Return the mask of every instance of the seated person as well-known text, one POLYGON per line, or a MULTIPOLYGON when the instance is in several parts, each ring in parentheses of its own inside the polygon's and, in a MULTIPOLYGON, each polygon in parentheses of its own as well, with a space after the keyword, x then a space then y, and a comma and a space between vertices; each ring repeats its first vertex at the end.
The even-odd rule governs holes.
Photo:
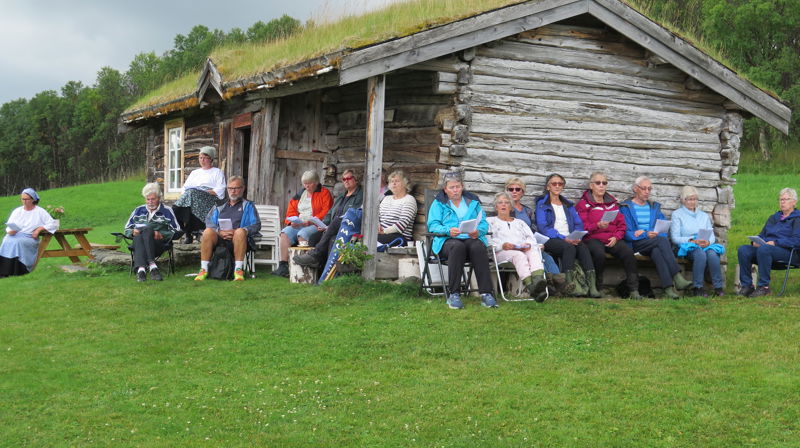
POLYGON ((193 170, 184 182, 182 195, 175 203, 173 208, 179 224, 185 233, 185 243, 189 244, 193 242, 193 234, 205 229, 205 220, 208 213, 218 202, 224 199, 226 182, 224 174, 219 168, 213 167, 213 161, 216 156, 216 148, 209 146, 201 147, 198 159, 200 164, 200 168, 193 170))
POLYGON ((680 299, 676 289, 682 290, 689 287, 693 284, 685 279, 682 275, 666 233, 659 234, 653 231, 657 219, 666 219, 661 210, 661 204, 657 202, 648 200, 653 189, 651 180, 643 175, 635 180, 632 187, 634 196, 620 205, 620 209, 625 219, 626 224, 625 239, 627 243, 631 245, 634 251, 650 257, 655 265, 665 296, 672 299, 680 299))
POLYGON ((641 299, 636 261, 634 253, 630 246, 623 241, 626 228, 624 216, 619 211, 619 205, 615 197, 607 192, 608 179, 603 172, 595 172, 590 176, 589 189, 585 190, 576 207, 579 216, 583 222, 584 228, 588 233, 584 239, 592 257, 595 269, 598 289, 602 281, 603 273, 606 260, 605 255, 610 254, 621 261, 626 274, 626 282, 629 292, 629 299, 641 299), (602 221, 604 214, 611 211, 617 211, 617 215, 611 221, 602 221))
POLYGON ((567 238, 574 230, 584 231, 583 224, 575 209, 574 204, 562 195, 565 185, 565 180, 561 175, 554 173, 546 177, 545 192, 536 201, 536 214, 537 226, 542 234, 549 237, 544 246, 545 250, 561 260, 562 269, 566 274, 566 280, 572 296, 579 296, 602 297, 596 286, 596 277, 593 262, 587 246, 579 239, 571 239, 567 238), (575 267, 576 256, 585 276, 585 281, 575 267))
POLYGON ((287 217, 285 221, 288 225, 282 229, 280 236, 280 259, 278 268, 272 274, 284 277, 289 277, 288 259, 290 247, 301 242, 307 245, 309 239, 320 230, 309 220, 313 217, 323 220, 330 210, 333 202, 332 196, 329 190, 321 185, 316 171, 311 170, 304 172, 301 178, 304 189, 293 197, 288 204, 287 217))
POLYGON ((147 183, 142 190, 142 195, 145 199, 146 203, 134 209, 127 222, 124 233, 128 237, 132 237, 134 250, 133 254, 134 260, 134 267, 139 283, 147 280, 146 268, 150 272, 151 280, 161 281, 162 277, 154 260, 162 253, 173 236, 180 228, 171 208, 161 203, 161 189, 159 183, 147 183))
POLYGON ((229 179, 227 189, 229 200, 222 205, 212 208, 206 219, 206 227, 201 238, 201 270, 195 278, 196 281, 204 281, 208 275, 208 266, 215 248, 219 243, 224 245, 234 253, 234 281, 244 281, 244 261, 247 249, 255 247, 254 238, 260 235, 261 222, 254 204, 244 198, 245 183, 241 176, 233 176, 229 179), (232 230, 221 230, 219 223, 219 219, 227 219, 231 220, 232 230))
POLYGON ((698 208, 698 191, 693 187, 684 185, 680 197, 683 206, 672 213, 670 235, 672 243, 678 247, 678 256, 687 258, 692 261, 693 283, 693 296, 707 296, 704 287, 704 275, 707 268, 711 278, 715 296, 724 296, 724 281, 721 271, 720 255, 725 253, 725 247, 715 243, 715 236, 713 232, 713 224, 709 215, 698 208), (698 239, 698 233, 702 228, 711 230, 710 236, 706 239, 698 239))
MULTIPOLYGON (((788 262, 791 252, 791 248, 800 248, 800 213, 796 208, 798 198, 796 190, 789 188, 785 188, 780 191, 779 200, 779 211, 769 217, 758 236, 765 241, 765 246, 754 243, 738 247, 739 275, 741 287, 739 294, 748 297, 759 297, 771 294, 769 286, 770 282, 770 272, 774 261, 788 262), (758 277, 757 288, 753 286, 753 281, 751 271, 753 263, 758 265, 758 277)), ((798 254, 796 253, 792 263, 797 263, 798 254)))
POLYGON ((21 206, 13 210, 7 222, 6 234, 0 246, 0 278, 27 274, 32 271, 37 262, 39 242, 38 237, 44 231, 55 233, 58 228, 58 224, 47 211, 37 205, 40 198, 33 188, 25 188, 20 195, 21 206))
POLYGON ((523 221, 511 216, 512 204, 512 197, 506 192, 500 192, 495 197, 495 209, 498 215, 487 218, 491 234, 488 238, 490 244, 496 248, 496 263, 508 261, 512 262, 519 277, 526 288, 528 294, 538 302, 543 302, 547 295, 543 264, 540 247, 536 240, 529 226, 523 221))
MULTIPOLYGON (((534 210, 530 207, 525 205, 521 201, 525 194, 526 186, 523 180, 517 177, 513 177, 506 181, 505 187, 513 201, 511 213, 511 217, 522 220, 530 227, 532 232, 539 232, 536 223, 534 210)), ((560 271, 552 256, 546 252, 541 252, 543 259, 545 272, 559 277, 555 277, 560 281, 560 271)))
MULTIPOLYGON (((337 197, 322 221, 327 225, 319 239, 312 238, 313 249, 305 253, 296 255, 294 259, 295 263, 304 266, 315 266, 319 265, 326 260, 337 235, 343 216, 348 209, 361 207, 363 202, 363 191, 352 169, 346 169, 342 175, 342 181, 345 191, 337 197)), ((316 231, 320 229, 315 227, 316 231)))
POLYGON ((477 195, 464 191, 461 173, 456 172, 445 173, 443 187, 432 202, 429 209, 427 220, 428 231, 436 235, 433 240, 432 251, 447 259, 448 271, 448 292, 447 303, 450 309, 464 309, 460 296, 461 280, 465 262, 470 260, 476 278, 483 307, 495 308, 498 306, 493 294, 493 286, 491 281, 487 249, 488 243, 486 236, 489 226, 477 195), (478 228, 468 234, 460 233, 459 228, 462 221, 478 219, 478 228))

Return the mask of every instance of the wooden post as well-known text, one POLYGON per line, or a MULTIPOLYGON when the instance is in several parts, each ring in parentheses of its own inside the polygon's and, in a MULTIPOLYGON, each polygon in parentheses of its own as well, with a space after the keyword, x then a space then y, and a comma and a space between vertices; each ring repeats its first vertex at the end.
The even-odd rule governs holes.
POLYGON ((260 191, 259 203, 277 205, 277 202, 271 202, 273 199, 273 183, 275 167, 275 156, 277 148, 279 118, 280 112, 280 99, 267 99, 262 114, 262 128, 260 137, 263 141, 262 145, 263 151, 260 158, 260 168, 262 187, 260 191))
POLYGON ((364 177, 364 194, 362 228, 362 232, 368 253, 374 257, 365 263, 363 275, 366 280, 374 280, 376 272, 377 234, 379 222, 378 217, 378 205, 383 152, 385 93, 385 75, 382 74, 368 78, 367 87, 368 92, 366 142, 366 167, 364 177))

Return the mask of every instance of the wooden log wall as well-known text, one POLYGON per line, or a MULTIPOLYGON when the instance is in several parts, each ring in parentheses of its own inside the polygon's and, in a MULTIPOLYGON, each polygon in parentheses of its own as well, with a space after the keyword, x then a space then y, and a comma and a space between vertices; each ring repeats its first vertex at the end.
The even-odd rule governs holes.
MULTIPOLYGON (((214 146, 219 148, 219 134, 216 124, 207 118, 196 117, 185 119, 184 124, 184 180, 194 170, 199 168, 199 149, 204 146, 214 146)), ((147 176, 148 182, 159 182, 164 188, 165 176, 165 154, 163 122, 158 122, 149 130, 147 146, 147 176)), ((224 166, 224 155, 218 149, 218 160, 215 160, 215 166, 224 166)))
POLYGON ((713 214, 716 233, 723 242, 727 240, 733 196, 731 187, 738 164, 742 117, 737 111, 725 109, 726 100, 670 65, 654 63, 651 55, 624 37, 608 29, 554 24, 466 51, 456 56, 427 63, 437 67, 436 91, 453 94, 454 108, 439 118, 441 137, 440 162, 465 171, 465 187, 481 196, 485 204, 491 204, 494 193, 502 190, 505 180, 516 175, 527 182, 527 203, 532 206, 534 194, 542 192, 545 176, 555 171, 567 178, 566 196, 576 200, 587 186, 590 173, 600 170, 608 173, 611 193, 621 200, 629 198, 633 180, 642 174, 651 178, 655 187, 653 198, 663 204, 667 214, 679 206, 679 189, 688 184, 698 188, 701 209, 713 214))

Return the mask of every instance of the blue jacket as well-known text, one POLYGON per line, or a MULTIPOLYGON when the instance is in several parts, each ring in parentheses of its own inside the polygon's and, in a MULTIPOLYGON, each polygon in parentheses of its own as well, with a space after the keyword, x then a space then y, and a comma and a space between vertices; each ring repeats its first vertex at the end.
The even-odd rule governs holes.
MULTIPOLYGON (((450 229, 454 227, 458 227, 460 223, 456 211, 451 207, 450 202, 445 192, 442 189, 437 195, 433 201, 428 212, 427 222, 428 232, 436 234, 449 234, 450 229)), ((468 207, 468 212, 464 220, 479 219, 477 230, 478 230, 479 238, 485 246, 488 246, 488 242, 485 236, 489 228, 488 222, 486 220, 486 215, 482 209, 480 202, 477 196, 464 190, 462 193, 462 200, 465 201, 468 207)), ((432 251, 438 255, 446 239, 451 238, 450 236, 434 236, 432 251)))
MULTIPOLYGON (((240 228, 244 228, 247 232, 248 238, 260 236, 261 222, 254 204, 250 201, 242 198, 243 204, 243 213, 240 224, 240 228)), ((229 206, 229 202, 227 201, 223 204, 212 208, 206 219, 206 227, 216 229, 220 228, 218 221, 220 211, 225 207, 229 206)))
POLYGON ((148 219, 149 215, 146 204, 138 207, 131 214, 125 227, 124 234, 129 237, 133 236, 133 231, 137 225, 145 225, 160 233, 164 237, 165 241, 171 240, 173 236, 180 228, 172 209, 162 203, 154 214, 152 219, 148 219))
POLYGON ((781 219, 783 213, 779 211, 769 217, 759 235, 763 239, 768 242, 773 240, 777 246, 789 249, 796 247, 800 247, 800 212, 796 208, 787 218, 781 219))
MULTIPOLYGON (((541 196, 536 199, 536 224, 539 232, 551 238, 564 239, 566 235, 562 235, 554 228, 555 222, 555 212, 550 200, 550 194, 546 193, 545 195, 541 196)), ((563 205, 567 221, 568 227, 570 232, 577 230, 584 231, 584 225, 576 210, 573 203, 562 196, 559 197, 563 205)))
MULTIPOLYGON (((634 205, 631 198, 620 204, 620 210, 624 216, 626 225, 625 240, 629 242, 646 239, 647 235, 646 232, 637 237, 633 235, 639 228, 634 211, 632 207, 634 205)), ((661 204, 654 201, 647 202, 650 206, 650 215, 647 229, 653 229, 657 219, 666 219, 665 215, 661 212, 661 204)), ((658 235, 666 238, 668 237, 667 233, 662 233, 658 235)))
MULTIPOLYGON (((713 224, 708 214, 696 208, 694 212, 683 206, 673 212, 671 216, 671 224, 670 233, 671 241, 676 245, 688 243, 690 239, 695 239, 700 229, 713 229, 713 224)), ((713 230, 708 243, 713 244, 716 242, 713 230)))

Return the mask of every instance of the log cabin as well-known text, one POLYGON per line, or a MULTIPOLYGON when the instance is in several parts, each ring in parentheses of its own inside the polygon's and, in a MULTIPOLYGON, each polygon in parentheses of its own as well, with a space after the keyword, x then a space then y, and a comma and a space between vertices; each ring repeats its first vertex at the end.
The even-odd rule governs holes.
MULTIPOLYGON (((218 148, 218 165, 228 175, 244 175, 248 186, 248 197, 258 203, 278 204, 284 212, 289 198, 302 188, 299 179, 304 170, 317 169, 332 188, 337 174, 350 167, 362 174, 366 203, 377 203, 380 168, 405 170, 416 185, 415 195, 420 203, 417 232, 424 230, 424 189, 436 188, 443 172, 454 169, 464 170, 466 188, 478 194, 487 205, 509 177, 520 176, 528 185, 528 205, 541 190, 546 174, 557 171, 567 178, 566 196, 576 199, 587 186, 588 174, 599 169, 609 174, 609 191, 621 200, 628 198, 632 181, 641 174, 651 177, 657 189, 654 196, 668 212, 678 207, 679 188, 689 183, 699 189, 699 207, 712 213, 717 237, 723 244, 727 240, 744 118, 758 117, 787 134, 791 110, 774 95, 759 88, 687 41, 620 0, 536 0, 519 2, 357 48, 345 48, 250 76, 228 78, 211 56, 200 73, 194 90, 156 104, 135 104, 121 115, 120 130, 146 127, 147 180, 163 182, 167 199, 176 198, 184 179, 197 165, 198 148, 208 144, 218 148)), ((367 247, 375 248, 377 208, 365 208, 364 235, 367 247)), ((375 278, 373 262, 364 269, 366 278, 375 278)))

